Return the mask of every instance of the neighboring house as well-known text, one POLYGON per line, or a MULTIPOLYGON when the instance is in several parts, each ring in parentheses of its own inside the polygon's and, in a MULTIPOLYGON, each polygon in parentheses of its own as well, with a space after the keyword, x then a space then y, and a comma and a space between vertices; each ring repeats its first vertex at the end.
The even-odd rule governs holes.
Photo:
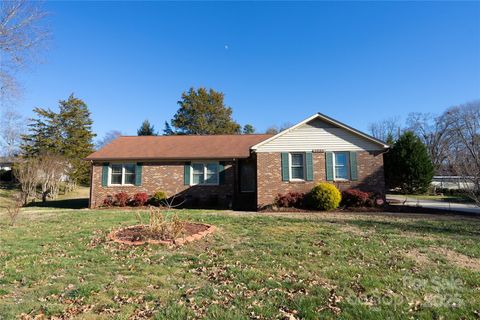
POLYGON ((101 206, 105 197, 123 191, 132 196, 138 192, 145 192, 150 195, 158 191, 165 191, 169 197, 176 195, 177 203, 184 202, 184 206, 199 207, 220 207, 252 210, 272 204, 278 194, 292 191, 307 192, 318 182, 330 181, 342 189, 353 188, 385 194, 383 163, 383 153, 389 148, 385 143, 324 115, 319 113, 275 135, 149 136, 122 136, 86 158, 92 165, 92 173, 90 197, 90 208, 101 206))
POLYGON ((449 176, 434 176, 432 180, 431 185, 436 188, 456 190, 464 190, 473 189, 476 185, 471 181, 473 177, 469 177, 455 176, 451 175, 449 176))
POLYGON ((14 163, 12 158, 2 157, 0 157, 0 182, 12 182, 13 180, 13 175, 12 170, 14 163))
POLYGON ((11 158, 4 157, 0 157, 0 170, 3 170, 8 171, 12 170, 13 164, 13 162, 11 158))

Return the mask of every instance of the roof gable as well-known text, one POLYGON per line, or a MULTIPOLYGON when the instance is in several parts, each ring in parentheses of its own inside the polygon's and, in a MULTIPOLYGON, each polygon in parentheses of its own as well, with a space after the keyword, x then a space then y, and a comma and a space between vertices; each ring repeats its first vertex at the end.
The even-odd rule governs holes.
POLYGON ((259 151, 281 151, 288 149, 292 151, 302 151, 315 149, 338 150, 381 150, 389 147, 387 144, 369 135, 340 122, 320 113, 318 113, 293 126, 253 146, 252 149, 259 151))

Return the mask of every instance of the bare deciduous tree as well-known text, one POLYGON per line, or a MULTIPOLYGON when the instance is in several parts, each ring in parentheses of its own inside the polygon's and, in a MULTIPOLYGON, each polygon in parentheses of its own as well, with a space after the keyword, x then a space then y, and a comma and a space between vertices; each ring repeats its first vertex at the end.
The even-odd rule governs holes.
POLYGON ((401 132, 400 117, 396 116, 369 124, 368 129, 371 135, 376 138, 382 141, 387 141, 390 136, 393 140, 397 140, 401 132))
POLYGON ((12 197, 12 201, 7 205, 6 209, 7 215, 10 221, 10 226, 13 226, 16 222, 22 206, 22 198, 20 194, 14 194, 12 197))
POLYGON ((463 177, 465 184, 470 187, 466 188, 469 196, 480 206, 480 101, 470 103, 451 108, 446 111, 444 115, 451 124, 450 137, 452 142, 449 154, 449 160, 456 175, 463 177))
POLYGON ((45 42, 49 34, 46 26, 42 23, 47 13, 43 9, 40 1, 18 0, 0 1, 0 99, 3 100, 19 94, 19 86, 15 76, 17 71, 28 66, 33 61, 38 57, 39 50, 45 42))
POLYGON ((55 199, 59 192, 60 185, 62 181, 66 174, 67 166, 67 161, 63 157, 56 155, 51 155, 43 155, 39 157, 39 183, 41 187, 42 193, 42 202, 46 202, 48 197, 55 199))
POLYGON ((8 110, 6 109, 2 111, 0 122, 0 145, 2 148, 2 154, 8 158, 10 158, 18 154, 21 142, 22 142, 21 136, 25 131, 25 122, 23 117, 17 112, 13 110, 8 110))
POLYGON ((271 126, 266 129, 265 133, 268 134, 276 134, 292 127, 292 125, 290 122, 286 122, 279 126, 275 125, 273 125, 271 126))
POLYGON ((26 205, 31 200, 29 199, 35 198, 36 188, 39 182, 40 178, 39 160, 36 158, 26 158, 22 159, 19 159, 15 164, 13 168, 15 178, 19 181, 21 189, 21 199, 23 204, 26 205))
POLYGON ((429 113, 410 113, 407 119, 407 130, 414 132, 422 141, 425 145, 436 170, 438 170, 443 166, 444 166, 449 154, 449 149, 452 141, 451 140, 450 129, 452 126, 454 121, 452 118, 445 115, 435 116, 429 113))
POLYGON ((111 142, 123 134, 119 131, 115 130, 111 130, 106 133, 105 134, 103 138, 98 140, 95 146, 97 150, 100 149, 111 142))

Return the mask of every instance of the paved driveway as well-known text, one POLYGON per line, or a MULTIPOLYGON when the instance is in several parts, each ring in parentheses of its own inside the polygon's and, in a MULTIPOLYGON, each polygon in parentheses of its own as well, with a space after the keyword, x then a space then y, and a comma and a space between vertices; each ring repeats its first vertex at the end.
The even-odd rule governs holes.
MULTIPOLYGON (((429 200, 417 199, 408 197, 404 204, 408 206, 416 206, 420 207, 436 209, 451 210, 467 212, 480 214, 480 207, 473 204, 459 203, 443 201, 435 200, 429 200)), ((398 204, 402 204, 405 200, 405 196, 399 195, 387 195, 387 201, 391 199, 396 200, 401 202, 398 204)), ((395 204, 394 202, 390 204, 395 204)))

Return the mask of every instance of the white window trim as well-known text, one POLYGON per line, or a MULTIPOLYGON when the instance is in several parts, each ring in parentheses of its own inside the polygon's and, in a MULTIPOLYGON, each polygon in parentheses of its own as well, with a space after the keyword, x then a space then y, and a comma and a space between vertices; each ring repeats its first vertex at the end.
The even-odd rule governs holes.
POLYGON ((332 162, 333 180, 336 181, 350 181, 350 165, 349 152, 347 151, 335 151, 337 152, 332 152, 333 156, 332 162), (336 154, 339 154, 337 153, 342 153, 346 154, 346 160, 347 158, 346 165, 347 178, 337 178, 336 175, 336 154))
MULTIPOLYGON (((108 186, 135 186, 135 184, 126 184, 125 181, 125 166, 128 165, 133 165, 135 168, 135 163, 111 163, 109 164, 108 173, 108 186), (111 183, 112 179, 112 165, 122 165, 121 184, 115 184, 111 183)), ((136 176, 136 171, 135 174, 136 176)))
POLYGON ((192 162, 190 165, 190 186, 197 186, 195 185, 204 186, 218 186, 220 182, 219 162, 217 161, 207 161, 205 162, 192 162), (196 164, 202 164, 204 173, 203 172, 204 179, 204 183, 196 184, 193 181, 193 165, 196 164), (216 183, 206 183, 207 171, 207 164, 216 164, 217 166, 217 176, 216 183))
POLYGON ((306 179, 306 153, 304 152, 290 152, 289 155, 289 181, 305 181, 306 179), (302 154, 303 160, 303 179, 296 178, 292 178, 292 155, 295 154, 302 154))

